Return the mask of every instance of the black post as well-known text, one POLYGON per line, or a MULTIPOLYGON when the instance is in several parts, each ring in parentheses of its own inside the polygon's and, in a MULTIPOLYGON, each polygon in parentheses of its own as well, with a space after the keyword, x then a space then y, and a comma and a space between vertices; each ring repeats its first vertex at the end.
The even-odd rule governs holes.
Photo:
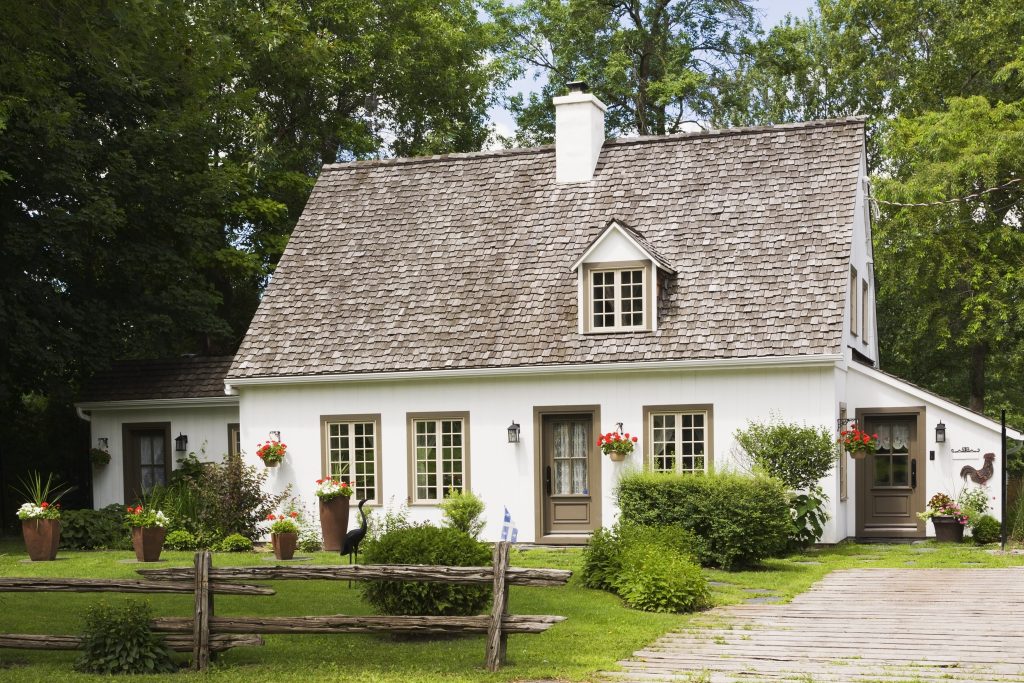
POLYGON ((1001 410, 1001 524, 1001 547, 1003 552, 1006 552, 1007 532, 1007 526, 1006 513, 1007 503, 1006 499, 1007 495, 1007 481, 1008 477, 1007 468, 1007 440, 1006 417, 1006 409, 1001 410))

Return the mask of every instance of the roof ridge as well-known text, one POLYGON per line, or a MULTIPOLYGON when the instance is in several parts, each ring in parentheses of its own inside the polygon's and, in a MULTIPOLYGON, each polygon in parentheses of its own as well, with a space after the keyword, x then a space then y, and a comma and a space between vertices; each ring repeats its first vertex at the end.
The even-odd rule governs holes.
MULTIPOLYGON (((729 128, 725 128, 657 135, 621 137, 604 141, 604 145, 629 145, 658 143, 690 138, 735 136, 785 130, 831 127, 854 124, 862 124, 868 120, 867 116, 857 115, 840 118, 729 128)), ((462 152, 414 157, 399 157, 384 159, 372 159, 326 164, 322 165, 322 172, 355 168, 368 168, 384 166, 423 164, 524 154, 547 152, 554 152, 555 144, 549 144, 532 147, 484 150, 473 152, 462 152)))

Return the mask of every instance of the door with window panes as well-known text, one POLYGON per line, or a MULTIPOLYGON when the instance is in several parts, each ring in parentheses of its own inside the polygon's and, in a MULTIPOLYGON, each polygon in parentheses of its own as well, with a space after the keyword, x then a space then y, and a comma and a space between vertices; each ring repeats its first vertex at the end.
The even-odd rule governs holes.
POLYGON ((916 517, 925 508, 925 470, 923 456, 924 443, 919 431, 924 415, 889 414, 873 415, 859 416, 866 432, 879 435, 877 452, 856 461, 857 497, 857 535, 861 537, 924 537, 925 531, 924 522, 916 517))
POLYGON ((131 423, 123 425, 123 455, 125 502, 135 502, 140 500, 151 492, 154 487, 166 485, 169 480, 173 462, 171 450, 170 423, 131 423))
POLYGON ((599 495, 599 461, 595 461, 596 446, 593 431, 593 416, 589 414, 566 414, 562 415, 545 415, 542 419, 542 456, 541 460, 543 488, 542 505, 542 530, 544 535, 565 535, 588 534, 600 526, 594 499, 599 495))

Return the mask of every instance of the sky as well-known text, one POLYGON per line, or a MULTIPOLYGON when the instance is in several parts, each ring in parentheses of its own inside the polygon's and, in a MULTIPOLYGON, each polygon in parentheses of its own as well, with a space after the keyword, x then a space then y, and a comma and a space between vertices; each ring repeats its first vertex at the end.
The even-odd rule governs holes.
MULTIPOLYGON (((754 4, 760 13, 762 27, 767 29, 779 23, 788 14, 793 14, 800 17, 805 17, 809 9, 817 4, 812 0, 755 0, 754 4)), ((514 123, 507 111, 499 107, 493 107, 488 113, 499 134, 508 135, 514 131, 514 123)), ((522 92, 527 93, 539 90, 537 82, 530 79, 523 79, 512 84, 509 89, 510 93, 522 92)))

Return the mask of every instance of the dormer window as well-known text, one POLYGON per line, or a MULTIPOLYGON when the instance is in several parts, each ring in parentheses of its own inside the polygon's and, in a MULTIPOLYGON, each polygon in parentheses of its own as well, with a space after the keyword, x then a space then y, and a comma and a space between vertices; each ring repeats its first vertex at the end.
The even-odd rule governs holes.
POLYGON ((646 329, 646 303, 647 299, 646 284, 649 279, 646 275, 647 267, 602 269, 587 267, 590 284, 589 310, 590 314, 590 330, 595 331, 613 331, 646 329))
POLYGON ((612 220, 594 239, 572 267, 579 277, 579 332, 587 334, 646 331, 657 331, 657 287, 659 273, 670 275, 676 272, 642 235, 620 221, 612 220))

